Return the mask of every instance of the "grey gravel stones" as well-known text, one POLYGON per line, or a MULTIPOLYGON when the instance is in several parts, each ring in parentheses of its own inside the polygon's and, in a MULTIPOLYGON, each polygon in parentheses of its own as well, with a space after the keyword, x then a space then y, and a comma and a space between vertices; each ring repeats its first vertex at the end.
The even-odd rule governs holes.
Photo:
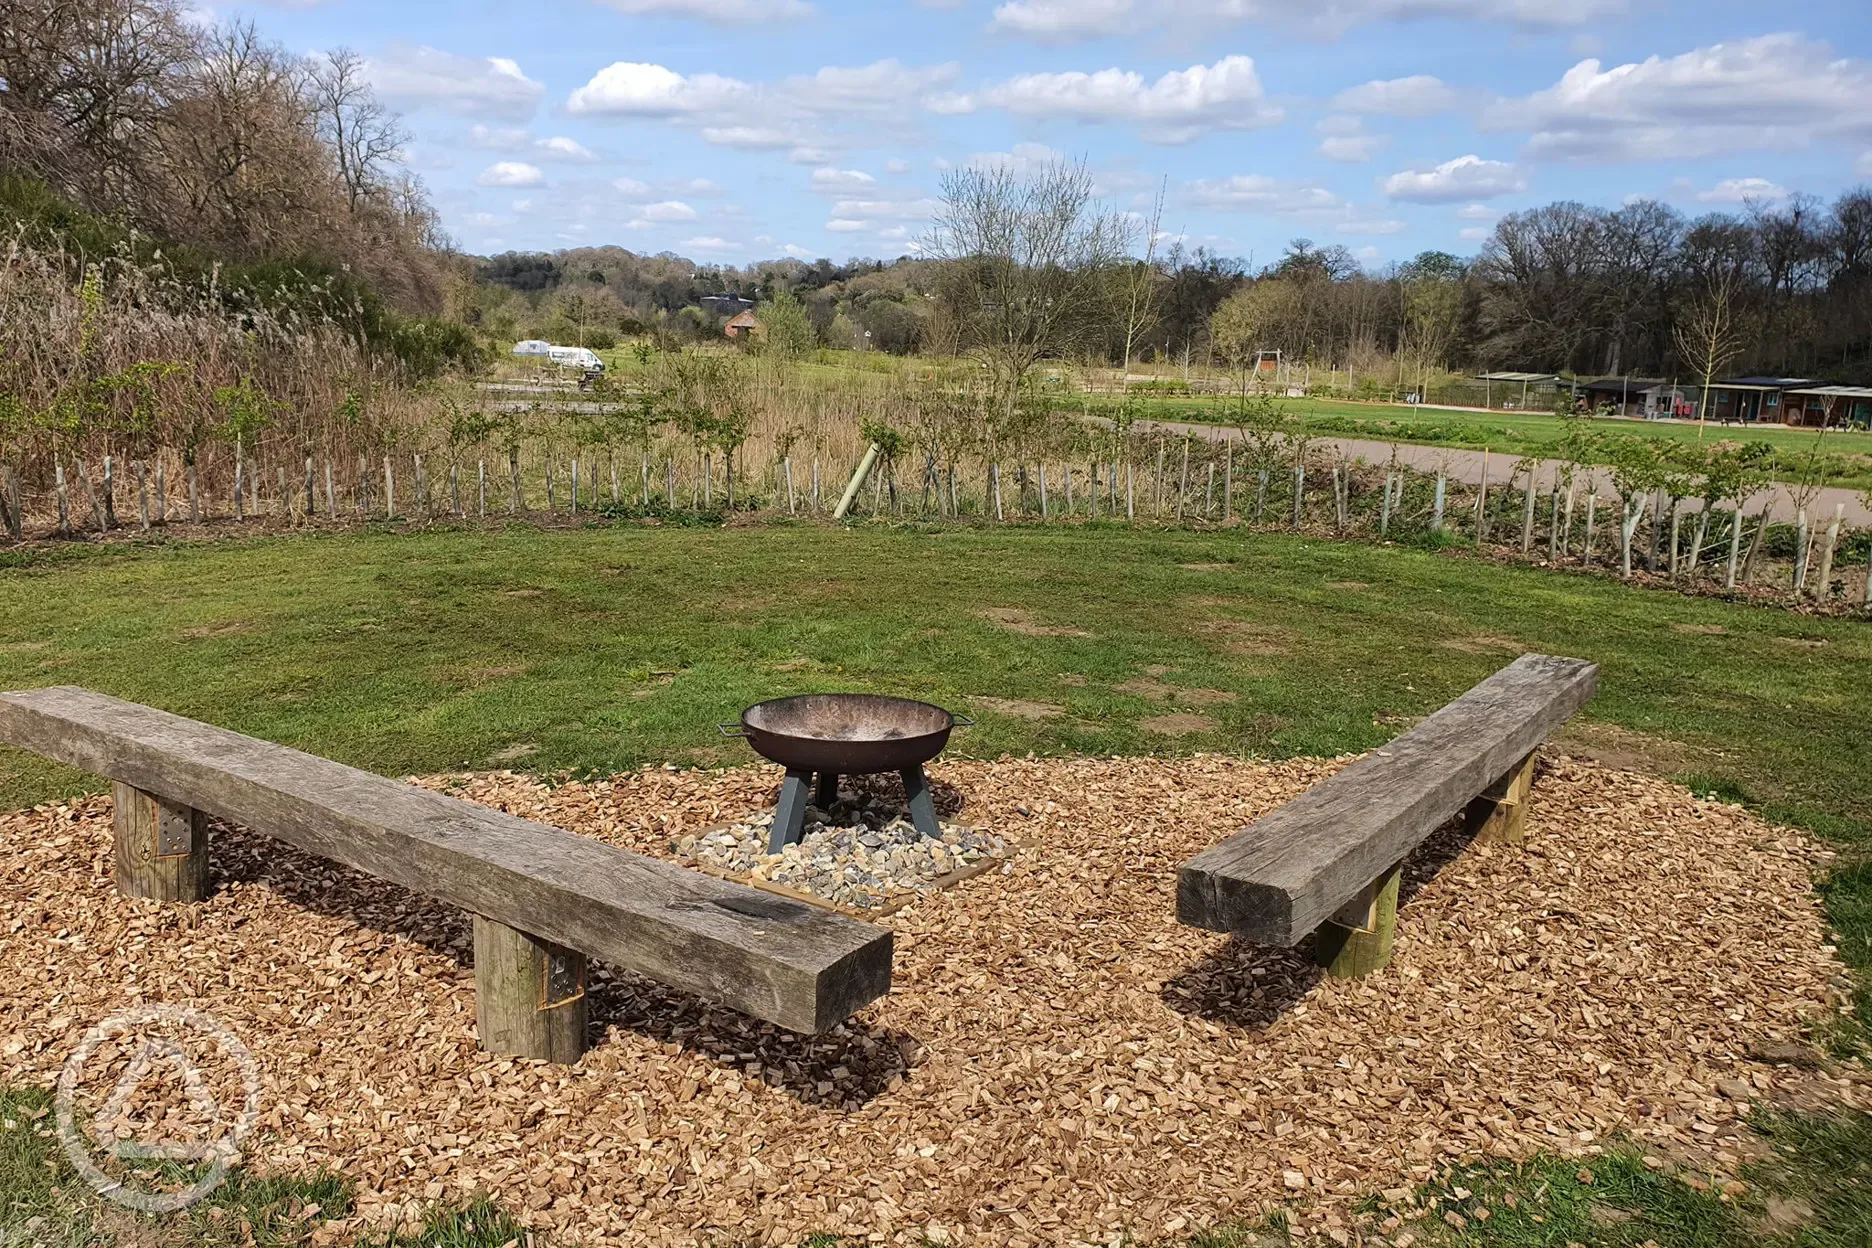
POLYGON ((809 805, 802 841, 775 855, 766 852, 774 812, 765 811, 702 834, 681 837, 672 847, 681 856, 734 875, 764 880, 860 910, 876 910, 906 895, 936 892, 939 879, 988 859, 1006 858, 1012 851, 1005 838, 986 831, 940 820, 941 840, 923 837, 911 824, 899 803, 842 792, 832 811, 809 805))

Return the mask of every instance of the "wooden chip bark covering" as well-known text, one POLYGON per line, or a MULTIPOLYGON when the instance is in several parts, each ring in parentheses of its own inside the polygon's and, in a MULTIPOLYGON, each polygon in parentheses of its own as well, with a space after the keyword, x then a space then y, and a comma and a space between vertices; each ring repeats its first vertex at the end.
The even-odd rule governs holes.
MULTIPOLYGON (((360 1223, 400 1222, 428 1201, 489 1191, 561 1239, 626 1244, 793 1243, 815 1229, 912 1244, 934 1226, 955 1243, 1029 1245, 1155 1237, 1288 1203, 1335 1222, 1356 1197, 1411 1181, 1450 1157, 1582 1148, 1619 1129, 1673 1148, 1730 1145, 1747 1106, 1718 1088, 1739 1078, 1765 1093, 1789 1074, 1746 1057, 1802 1037, 1802 1020, 1833 1008, 1839 975, 1808 882, 1818 851, 1798 836, 1661 782, 1560 758, 1534 788, 1526 847, 1470 846, 1436 837, 1408 872, 1395 957, 1385 974, 1358 982, 1321 979, 1308 951, 1253 948, 1173 922, 1176 866, 1342 765, 1197 759, 940 763, 932 776, 968 797, 962 817, 1022 842, 1014 862, 892 914, 898 956, 893 994, 831 1035, 804 1039, 595 966, 591 1006, 599 1043, 575 1069, 504 1060, 477 1051, 466 917, 239 830, 215 829, 216 896, 199 907, 122 899, 109 886, 109 804, 103 798, 0 817, 0 1080, 49 1084, 88 1026, 134 1002, 178 1002, 207 1008, 239 1032, 264 1068, 267 1104, 249 1158, 261 1170, 337 1166, 361 1186, 360 1223)), ((724 772, 653 771, 551 789, 508 773, 423 783, 646 853, 770 799, 777 773, 754 768, 724 772)))

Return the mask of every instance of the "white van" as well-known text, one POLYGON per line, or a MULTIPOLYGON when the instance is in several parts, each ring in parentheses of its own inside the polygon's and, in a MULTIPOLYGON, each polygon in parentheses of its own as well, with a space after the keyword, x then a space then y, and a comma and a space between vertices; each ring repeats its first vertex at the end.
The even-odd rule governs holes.
POLYGON ((586 373, 602 373, 605 369, 604 363, 592 350, 583 347, 561 346, 551 346, 548 351, 549 359, 560 368, 581 370, 586 373))

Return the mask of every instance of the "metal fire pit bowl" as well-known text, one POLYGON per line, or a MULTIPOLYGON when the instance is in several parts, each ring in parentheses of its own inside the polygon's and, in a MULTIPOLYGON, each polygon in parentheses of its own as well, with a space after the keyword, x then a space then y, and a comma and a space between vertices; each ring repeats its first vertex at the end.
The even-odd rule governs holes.
POLYGON ((769 849, 773 853, 800 839, 813 775, 817 773, 817 797, 822 809, 836 801, 838 776, 898 772, 904 780, 912 823, 926 836, 940 838, 940 830, 922 765, 942 752, 953 728, 974 723, 933 704, 908 699, 868 694, 806 694, 766 701, 745 709, 738 724, 719 724, 722 735, 744 737, 756 752, 787 769, 780 802, 775 814, 769 849))

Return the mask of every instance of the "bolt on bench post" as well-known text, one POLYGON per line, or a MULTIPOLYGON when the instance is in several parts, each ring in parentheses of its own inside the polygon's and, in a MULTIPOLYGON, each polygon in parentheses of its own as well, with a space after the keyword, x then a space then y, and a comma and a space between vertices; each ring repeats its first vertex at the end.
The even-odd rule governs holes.
POLYGON ((204 812, 120 782, 113 782, 114 883, 121 895, 167 902, 200 902, 209 897, 208 838, 204 812))

